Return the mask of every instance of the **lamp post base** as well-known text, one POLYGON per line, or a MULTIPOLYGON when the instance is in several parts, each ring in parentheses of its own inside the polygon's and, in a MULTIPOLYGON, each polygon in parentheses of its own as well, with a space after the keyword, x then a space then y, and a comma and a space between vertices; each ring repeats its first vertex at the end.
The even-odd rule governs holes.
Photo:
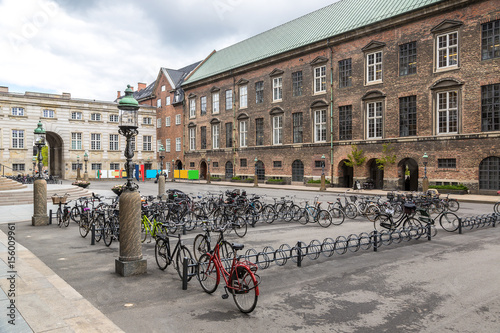
POLYGON ((429 187, 429 181, 427 177, 423 179, 422 186, 422 190, 425 194, 428 191, 429 187))
POLYGON ((49 219, 47 213, 47 182, 43 179, 37 179, 34 183, 33 191, 34 199, 34 213, 32 219, 32 226, 41 226, 49 224, 49 219))
POLYGON ((206 184, 211 184, 211 176, 209 172, 207 174, 207 179, 206 184))
POLYGON ((165 195, 165 177, 162 173, 158 178, 158 196, 162 196, 165 195))
POLYGON ((143 259, 128 261, 123 261, 119 259, 115 259, 115 272, 121 276, 126 277, 135 275, 139 275, 143 274, 147 272, 147 260, 143 259))
POLYGON ((326 191, 326 185, 325 176, 323 173, 321 176, 321 182, 320 191, 326 191))
POLYGON ((87 171, 86 173, 85 171, 83 179, 86 181, 90 180, 89 179, 87 171))
POLYGON ((259 186, 258 183, 258 178, 256 174, 254 177, 254 187, 258 187, 259 186))

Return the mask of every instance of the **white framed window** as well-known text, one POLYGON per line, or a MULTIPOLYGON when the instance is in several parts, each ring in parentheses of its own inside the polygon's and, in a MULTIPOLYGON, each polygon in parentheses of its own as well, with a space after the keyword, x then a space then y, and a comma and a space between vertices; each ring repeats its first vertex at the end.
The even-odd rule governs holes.
POLYGON ((326 92, 326 65, 314 68, 314 93, 317 93, 326 92))
POLYGON ((152 125, 152 118, 150 117, 143 117, 143 124, 146 125, 152 125))
POLYGON ((273 101, 278 101, 282 100, 282 77, 277 77, 279 78, 273 78, 273 101))
POLYGON ((274 116, 273 119, 273 145, 281 145, 282 143, 282 137, 283 117, 284 116, 280 115, 278 116, 274 116))
POLYGON ((166 104, 167 106, 171 104, 171 100, 170 96, 167 96, 166 99, 166 104))
POLYGON ((200 99, 200 115, 206 115, 207 111, 207 98, 206 96, 202 96, 200 99))
POLYGON ((181 138, 179 137, 180 138, 176 138, 176 151, 181 151, 181 138))
POLYGON ((161 86, 161 90, 163 93, 166 89, 166 86, 164 85, 161 86))
POLYGON ((233 99, 232 94, 232 90, 226 90, 225 95, 225 106, 226 110, 230 110, 232 109, 233 99))
POLYGON ((152 151, 152 136, 144 135, 143 138, 143 151, 152 151))
POLYGON ((380 82, 382 81, 382 75, 383 71, 382 66, 382 51, 378 51, 376 52, 367 54, 366 59, 367 79, 367 83, 380 82))
POLYGON ((118 151, 119 149, 119 138, 118 134, 110 134, 109 139, 109 150, 114 151, 118 151))
POLYGON ((168 117, 166 117, 165 125, 166 127, 170 127, 171 125, 171 119, 169 115, 168 117))
POLYGON ((366 116, 367 122, 367 138, 382 138, 383 114, 383 106, 382 102, 371 102, 366 104, 367 112, 366 116))
POLYGON ((75 133, 71 133, 71 149, 74 150, 81 150, 82 148, 82 133, 77 133, 73 132, 75 133))
POLYGON ((12 115, 15 116, 24 116, 24 108, 20 107, 12 107, 11 112, 12 115))
POLYGON ((189 116, 190 118, 194 118, 196 115, 196 102, 195 98, 191 98, 190 100, 189 98, 189 116))
POLYGON ((158 118, 157 121, 157 125, 156 123, 157 128, 161 128, 161 118, 158 118))
POLYGON ((196 127, 190 127, 189 130, 189 147, 191 151, 197 150, 196 149, 196 127))
POLYGON ((167 152, 171 152, 171 139, 166 139, 165 151, 167 152))
POLYGON ((22 163, 16 163, 12 164, 12 171, 25 171, 25 165, 24 163, 20 164, 22 163))
POLYGON ((44 109, 42 112, 44 118, 55 118, 55 114, 54 110, 48 109, 44 109))
POLYGON ((101 121, 101 114, 99 113, 92 113, 91 116, 91 120, 94 121, 101 121))
POLYGON ((212 94, 212 113, 214 114, 218 114, 220 110, 219 107, 219 93, 217 92, 212 94))
POLYGON ((243 120, 239 122, 240 132, 240 147, 247 147, 247 143, 248 127, 248 122, 247 120, 243 120))
POLYGON ((102 170, 102 164, 100 163, 92 163, 91 166, 91 170, 102 170))
POLYGON ((110 163, 110 170, 120 170, 120 164, 118 163, 110 163))
POLYGON ((23 149, 24 147, 24 130, 12 130, 12 148, 17 149, 23 149))
POLYGON ((181 123, 181 115, 179 114, 175 116, 175 123, 176 125, 180 125, 181 123))
POLYGON ((247 85, 243 85, 245 86, 240 86, 239 91, 240 96, 239 97, 239 107, 242 108, 247 108, 248 104, 247 87, 247 85))
POLYGON ((109 121, 112 122, 118 122, 119 118, 120 117, 116 114, 111 114, 109 117, 109 121))
POLYGON ((327 133, 326 122, 327 117, 326 116, 326 110, 318 110, 314 112, 314 141, 317 142, 326 142, 326 137, 327 133))
POLYGON ((217 149, 219 148, 220 130, 220 124, 213 124, 212 127, 212 149, 217 149))
POLYGON ((458 66, 458 32, 456 31, 437 36, 437 59, 436 61, 438 69, 445 68, 454 67, 458 66))
POLYGON ((75 111, 71 113, 71 119, 74 120, 82 120, 83 118, 82 112, 76 111, 75 111))
POLYGON ((157 108, 161 108, 161 98, 160 98, 158 99, 157 100, 157 108))
POLYGON ((101 134, 97 133, 91 133, 91 150, 101 150, 101 134))
POLYGON ((437 93, 437 134, 452 133, 458 133, 458 91, 449 91, 447 92, 443 92, 437 93))

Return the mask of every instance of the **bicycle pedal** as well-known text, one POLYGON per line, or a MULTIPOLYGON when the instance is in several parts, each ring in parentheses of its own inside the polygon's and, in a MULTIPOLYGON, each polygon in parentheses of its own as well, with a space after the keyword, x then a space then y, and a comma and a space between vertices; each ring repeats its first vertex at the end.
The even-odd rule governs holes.
POLYGON ((227 294, 223 294, 222 297, 222 299, 228 299, 229 295, 227 294))
POLYGON ((384 227, 385 228, 389 229, 391 228, 391 224, 382 222, 381 224, 380 222, 380 226, 384 227))

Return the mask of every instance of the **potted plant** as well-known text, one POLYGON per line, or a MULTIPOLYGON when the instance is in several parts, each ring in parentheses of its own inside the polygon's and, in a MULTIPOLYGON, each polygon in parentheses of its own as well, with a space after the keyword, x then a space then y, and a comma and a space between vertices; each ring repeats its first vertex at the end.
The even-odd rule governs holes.
POLYGON ((116 185, 111 188, 111 189, 115 194, 119 196, 120 195, 121 195, 125 188, 125 185, 127 184, 118 184, 120 185, 116 185))
POLYGON ((82 188, 87 188, 90 184, 90 182, 88 181, 82 180, 78 180, 74 182, 73 181, 72 185, 78 186, 82 188))
POLYGON ((281 185, 285 184, 285 181, 283 179, 277 178, 271 178, 266 181, 267 184, 272 184, 281 185))

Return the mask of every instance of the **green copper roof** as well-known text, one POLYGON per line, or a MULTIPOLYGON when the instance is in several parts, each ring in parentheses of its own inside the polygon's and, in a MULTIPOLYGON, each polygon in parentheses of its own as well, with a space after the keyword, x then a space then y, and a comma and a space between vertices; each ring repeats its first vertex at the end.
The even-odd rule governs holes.
POLYGON ((286 23, 216 52, 203 63, 183 84, 188 84, 216 74, 276 55, 291 50, 380 21, 433 4, 441 2, 446 0, 342 0, 286 23))
POLYGON ((138 101, 133 97, 133 90, 131 89, 131 85, 127 85, 127 89, 125 91, 125 96, 119 100, 119 107, 123 106, 128 107, 134 107, 139 105, 138 101))

